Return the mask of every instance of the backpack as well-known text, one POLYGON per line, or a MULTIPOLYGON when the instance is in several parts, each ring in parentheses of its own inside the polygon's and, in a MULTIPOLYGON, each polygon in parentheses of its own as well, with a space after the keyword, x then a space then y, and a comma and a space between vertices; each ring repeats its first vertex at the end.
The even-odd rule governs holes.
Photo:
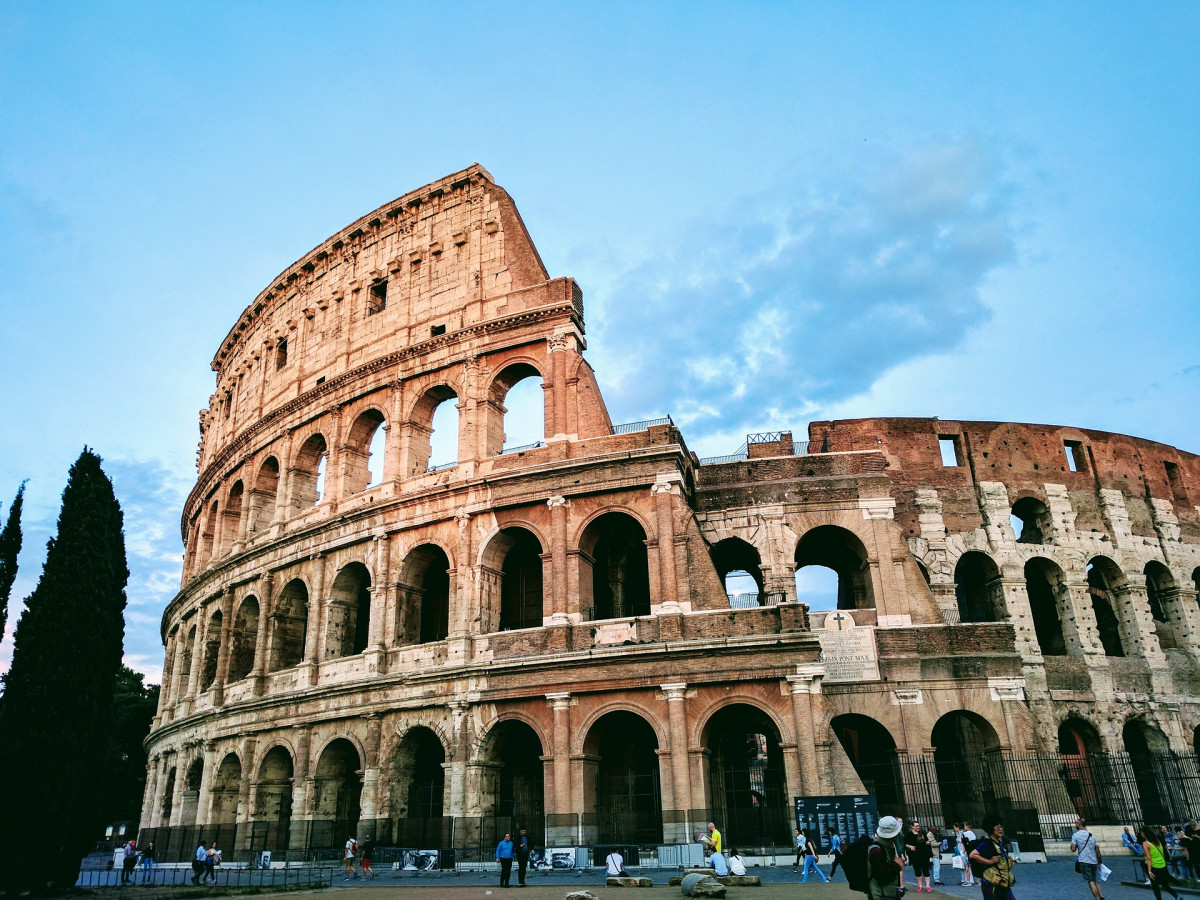
POLYGON ((846 876, 848 884, 851 890, 861 893, 868 893, 869 871, 868 853, 873 840, 869 835, 862 835, 845 847, 842 854, 840 864, 846 876))
POLYGON ((966 844, 967 855, 972 875, 978 878, 982 877, 984 870, 989 867, 971 858, 971 854, 985 841, 990 839, 986 836, 977 839, 966 844))

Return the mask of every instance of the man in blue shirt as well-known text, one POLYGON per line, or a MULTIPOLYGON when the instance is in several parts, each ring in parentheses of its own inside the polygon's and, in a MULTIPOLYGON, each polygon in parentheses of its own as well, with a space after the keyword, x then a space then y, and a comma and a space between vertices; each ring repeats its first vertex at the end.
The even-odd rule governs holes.
POLYGON ((201 841, 196 849, 192 865, 193 872, 192 885, 199 885, 205 873, 208 854, 206 845, 201 841))
POLYGON ((496 852, 496 859, 500 866, 500 886, 508 889, 514 855, 514 847, 510 833, 506 833, 502 841, 498 844, 496 852))

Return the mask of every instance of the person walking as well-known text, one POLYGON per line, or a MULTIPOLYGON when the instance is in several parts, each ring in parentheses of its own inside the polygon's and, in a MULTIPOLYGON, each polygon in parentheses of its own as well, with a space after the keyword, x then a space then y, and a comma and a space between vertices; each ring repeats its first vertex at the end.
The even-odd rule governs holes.
POLYGON ((526 883, 525 879, 531 850, 526 828, 521 828, 517 839, 515 843, 515 856, 518 868, 518 883, 519 887, 526 887, 526 883))
POLYGON ((1013 900, 1012 887, 1015 881, 1011 874, 1013 862, 1008 852, 1007 842, 1004 838, 1002 821, 997 817, 992 817, 984 821, 983 828, 986 836, 979 841, 968 857, 986 869, 994 869, 996 878, 991 878, 986 874, 979 879, 983 900, 1013 900))
POLYGON ((916 892, 932 892, 932 888, 929 883, 930 879, 930 865, 931 855, 927 837, 924 831, 918 822, 913 822, 905 839, 906 854, 913 871, 917 886, 916 892))
POLYGON ((499 842, 496 852, 496 860, 500 866, 500 887, 507 889, 510 885, 511 870, 515 854, 513 841, 510 833, 505 833, 503 840, 499 842))
POLYGON ((373 879, 376 875, 372 868, 371 859, 373 855, 375 843, 372 836, 368 836, 362 843, 360 847, 360 870, 364 879, 369 876, 373 879))
POLYGON ((343 878, 344 882, 358 877, 355 869, 355 865, 358 848, 357 842, 352 834, 347 840, 344 849, 345 872, 343 878))
POLYGON ((210 843, 206 856, 205 867, 205 876, 212 884, 216 885, 216 870, 221 862, 221 851, 217 848, 215 840, 210 843))
POLYGON ((896 900, 899 896, 899 878, 904 864, 902 855, 898 852, 896 840, 901 835, 902 827, 897 818, 890 816, 883 816, 878 821, 875 835, 868 849, 868 876, 867 895, 870 900, 896 900))
POLYGON ((200 841, 195 851, 192 863, 193 875, 191 883, 194 885, 201 885, 206 869, 208 850, 203 841, 200 841))
POLYGON ((840 863, 843 852, 843 843, 836 829, 829 828, 830 842, 830 854, 832 859, 832 863, 829 877, 831 880, 840 863))
POLYGON ((1098 876, 1098 870, 1102 860, 1102 855, 1095 837, 1087 830, 1086 823, 1082 818, 1076 818, 1075 823, 1075 830, 1071 839, 1071 849, 1077 854, 1077 869, 1087 884, 1095 900, 1104 900, 1098 876))
POLYGON ((931 865, 932 883, 939 886, 942 885, 941 876, 941 858, 943 841, 939 833, 938 833, 931 828, 927 830, 926 837, 930 847, 931 855, 931 865))
POLYGON ((800 865, 802 864, 804 852, 804 841, 801 829, 794 829, 794 848, 795 856, 793 868, 793 873, 798 873, 800 865))
POLYGON ((142 851, 142 884, 150 883, 153 879, 153 870, 155 855, 155 849, 154 842, 150 841, 142 851))
POLYGON ((802 832, 804 839, 804 849, 805 853, 804 862, 804 867, 802 877, 802 883, 806 883, 810 872, 813 872, 820 877, 821 881, 826 883, 830 880, 819 867, 817 864, 817 854, 815 844, 806 832, 802 832))
POLYGON ((122 885, 133 883, 133 876, 136 863, 136 847, 134 839, 130 839, 123 846, 123 852, 121 882, 122 885))
POLYGON ((960 854, 963 861, 963 879, 959 886, 973 886, 976 882, 970 863, 970 857, 971 846, 976 840, 976 836, 968 822, 964 822, 955 828, 959 831, 957 841, 960 854))
POLYGON ((1139 833, 1144 863, 1150 884, 1156 900, 1161 900, 1161 893, 1164 888, 1174 898, 1180 897, 1172 886, 1174 881, 1168 870, 1163 851, 1161 833, 1152 826, 1144 826, 1139 833))

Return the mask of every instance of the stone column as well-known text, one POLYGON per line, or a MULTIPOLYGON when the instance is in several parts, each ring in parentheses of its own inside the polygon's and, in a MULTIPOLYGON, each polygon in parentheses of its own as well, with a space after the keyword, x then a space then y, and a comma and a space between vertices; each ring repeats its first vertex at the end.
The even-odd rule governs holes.
POLYGON ((294 433, 289 430, 283 443, 283 456, 276 459, 279 465, 279 472, 276 487, 275 509, 270 524, 273 533, 277 533, 280 526, 290 515, 290 501, 293 488, 293 455, 294 433))
POLYGON ((453 745, 447 749, 448 760, 444 765, 447 798, 444 807, 444 815, 455 816, 463 816, 467 814, 466 794, 468 741, 466 732, 469 704, 464 700, 451 700, 446 704, 450 714, 450 732, 452 736, 453 745))
POLYGON ((155 809, 155 800, 157 793, 159 780, 160 758, 159 754, 153 754, 147 761, 146 779, 141 813, 138 824, 139 829, 154 827, 155 809))
POLYGON ((205 631, 204 622, 205 611, 203 607, 196 616, 195 635, 193 642, 191 663, 187 677, 187 690, 182 702, 186 708, 182 711, 183 715, 190 714, 191 706, 198 692, 203 653, 205 631))
POLYGON ((688 811, 696 806, 688 771, 686 698, 687 684, 682 682, 659 685, 668 704, 668 718, 670 741, 670 763, 672 775, 674 804, 680 815, 675 823, 664 823, 664 840, 670 843, 687 843, 689 835, 688 811))
POLYGON ((561 495, 550 496, 547 502, 551 515, 551 539, 550 543, 551 571, 549 625, 564 625, 569 623, 568 607, 567 544, 567 524, 569 501, 561 495))
POLYGON ((403 467, 403 429, 401 425, 403 414, 404 391, 402 382, 396 381, 390 387, 389 420, 384 424, 387 428, 385 444, 385 457, 382 482, 398 481, 408 476, 403 467))
POLYGON ((268 662, 268 650, 270 642, 269 625, 270 621, 269 614, 272 603, 274 577, 273 573, 267 573, 263 579, 253 665, 250 675, 254 686, 255 696, 261 696, 265 688, 265 678, 268 662))
POLYGON ((567 352, 567 336, 557 336, 547 340, 552 382, 551 403, 546 404, 546 424, 545 433, 548 440, 566 440, 568 435, 566 370, 567 352))
POLYGON ((559 814, 572 812, 570 791, 570 693, 566 692, 546 693, 546 698, 553 710, 553 781, 554 785, 553 812, 559 814))
POLYGON ((820 791, 816 745, 816 731, 813 720, 813 694, 820 692, 820 680, 824 674, 824 664, 799 664, 797 668, 797 674, 785 677, 790 686, 802 785, 806 795, 819 795, 820 791))
POLYGON ((660 611, 664 613, 677 613, 681 611, 678 601, 674 545, 672 497, 676 489, 674 483, 669 481, 661 481, 654 484, 651 489, 654 502, 660 572, 660 579, 663 595, 660 599, 661 604, 660 611))
POLYGON ((313 590, 309 597, 305 651, 298 682, 310 686, 316 683, 318 676, 317 670, 322 655, 324 610, 327 604, 325 593, 325 581, 326 557, 319 553, 313 557, 315 561, 313 583, 313 590))
POLYGON ((221 706, 224 701, 223 693, 227 678, 230 659, 231 645, 232 622, 234 610, 234 591, 233 587, 227 587, 222 600, 222 623, 219 638, 218 654, 216 672, 213 690, 213 706, 221 706))
POLYGON ((203 768, 197 806, 197 825, 203 825, 212 824, 213 784, 219 762, 218 750, 215 741, 210 740, 205 743, 203 750, 203 768))
POLYGON ((365 756, 363 774, 363 785, 360 806, 360 818, 364 820, 373 820, 378 818, 378 793, 380 777, 380 753, 382 721, 378 714, 370 714, 366 716, 367 732, 364 744, 365 756))
POLYGON ((386 672, 386 660, 384 656, 389 574, 389 536, 385 533, 374 536, 375 550, 375 578, 371 588, 370 617, 368 633, 367 662, 369 671, 379 673, 386 672))
POLYGON ((460 510, 454 518, 458 527, 454 583, 448 619, 447 659, 463 663, 470 655, 470 623, 476 618, 479 602, 479 591, 472 576, 475 570, 472 564, 473 547, 472 536, 472 516, 464 510, 460 510))

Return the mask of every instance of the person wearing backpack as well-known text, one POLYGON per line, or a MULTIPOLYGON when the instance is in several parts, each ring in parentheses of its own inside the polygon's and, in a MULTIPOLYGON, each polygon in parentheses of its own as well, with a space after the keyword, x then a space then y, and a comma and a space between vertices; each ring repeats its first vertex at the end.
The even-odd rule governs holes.
POLYGON ((1071 839, 1071 849, 1077 854, 1076 871, 1080 873, 1088 885, 1095 900, 1104 900, 1099 883, 1097 872, 1102 861, 1102 855, 1095 837, 1087 830, 1085 821, 1078 817, 1075 821, 1075 831, 1071 839))
MULTIPOLYGON (((875 836, 867 850, 867 871, 866 892, 869 900, 896 900, 899 896, 900 875, 903 870, 904 859, 897 849, 896 841, 902 829, 900 822, 893 816, 884 816, 878 820, 875 836)), ((849 881, 851 874, 848 866, 844 866, 849 881)), ((852 881, 851 889, 858 889, 852 881)))
POLYGON ((970 853, 969 860, 973 866, 978 866, 979 881, 984 900, 1013 900, 1012 888, 1016 881, 1012 873, 1013 861, 1008 853, 1007 842, 1004 838, 1002 821, 996 815, 984 820, 984 830, 987 836, 977 841, 970 853))

